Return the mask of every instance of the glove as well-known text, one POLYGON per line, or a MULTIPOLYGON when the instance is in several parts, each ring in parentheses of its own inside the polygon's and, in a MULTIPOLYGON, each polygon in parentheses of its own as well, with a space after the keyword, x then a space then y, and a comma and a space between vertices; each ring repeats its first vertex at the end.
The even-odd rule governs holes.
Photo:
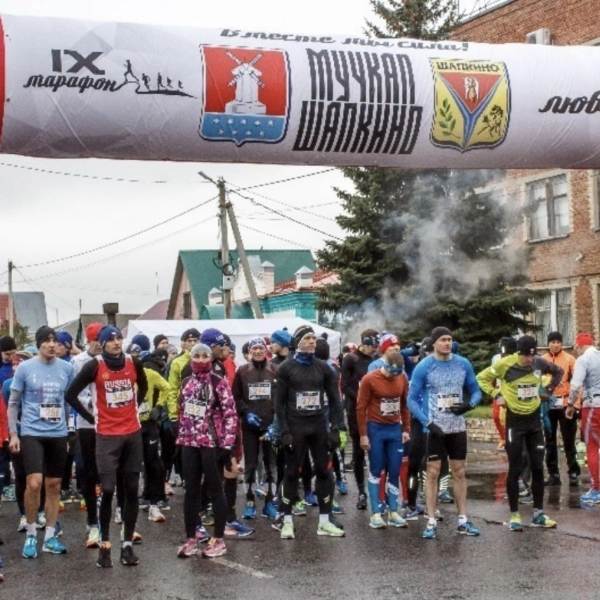
POLYGON ((246 416, 246 421, 248 424, 256 427, 259 428, 262 423, 262 419, 259 418, 256 414, 252 413, 248 413, 246 416))
POLYGON ((263 435, 262 440, 269 442, 273 445, 278 445, 281 443, 281 439, 279 431, 275 423, 273 423, 267 427, 267 432, 263 435))
POLYGON ((293 435, 288 431, 287 431, 282 434, 281 439, 281 444, 286 451, 288 452, 292 452, 293 450, 293 441, 294 443, 293 435))
POLYGON ((444 434, 443 430, 436 424, 432 421, 431 421, 427 424, 427 428, 429 432, 432 436, 439 437, 443 436, 444 434))
POLYGON ((347 441, 348 436, 347 431, 343 430, 339 430, 339 436, 340 440, 339 449, 342 451, 344 451, 347 441))
POLYGON ((160 407, 156 406, 150 411, 149 418, 149 420, 155 423, 159 421, 161 415, 161 411, 160 407))
POLYGON ((456 416, 460 416, 473 409, 472 408, 470 404, 471 403, 465 402, 461 402, 463 403, 456 404, 450 407, 450 411, 456 416))
POLYGON ((232 462, 232 452, 231 448, 224 448, 220 450, 220 459, 221 463, 226 470, 232 471, 233 467, 232 462))
POLYGON ((339 431, 335 428, 330 428, 328 435, 328 446, 330 451, 333 451, 340 446, 340 436, 339 431))

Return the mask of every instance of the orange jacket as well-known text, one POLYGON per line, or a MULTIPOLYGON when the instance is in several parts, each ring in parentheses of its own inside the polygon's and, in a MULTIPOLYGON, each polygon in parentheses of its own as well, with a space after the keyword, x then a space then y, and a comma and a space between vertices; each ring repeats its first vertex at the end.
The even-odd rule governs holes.
POLYGON ((575 364, 575 358, 564 350, 561 350, 558 354, 554 355, 549 352, 545 353, 542 358, 548 361, 556 364, 563 369, 564 373, 560 384, 555 389, 553 393, 554 397, 568 397, 570 390, 570 382, 572 378, 575 364))

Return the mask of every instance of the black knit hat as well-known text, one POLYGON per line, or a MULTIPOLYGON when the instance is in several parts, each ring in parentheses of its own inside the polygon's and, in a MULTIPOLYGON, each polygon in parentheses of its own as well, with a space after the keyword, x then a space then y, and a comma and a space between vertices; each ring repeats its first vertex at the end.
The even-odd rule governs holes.
POLYGON ((0 337, 0 352, 7 352, 17 350, 17 346, 13 337, 7 335, 0 337))
POLYGON ((306 324, 298 327, 295 331, 293 335, 294 344, 297 349, 302 340, 305 336, 310 334, 314 334, 314 329, 310 325, 306 324))
POLYGON ((451 332, 448 328, 439 326, 433 329, 430 335, 431 344, 434 344, 440 337, 447 336, 452 336, 451 332))
POLYGON ((153 340, 154 348, 156 349, 161 342, 161 341, 166 340, 168 341, 168 337, 166 335, 162 334, 159 334, 155 336, 153 340))
POLYGON ((558 341, 562 343, 563 341, 563 337, 561 333, 557 331, 553 331, 548 334, 547 338, 547 342, 548 344, 553 341, 558 341))
POLYGON ((501 338, 500 343, 500 350, 502 354, 514 354, 517 350, 517 341, 512 337, 507 336, 501 338))
POLYGON ((537 342, 535 338, 529 335, 525 335, 520 337, 517 341, 517 350, 519 355, 527 356, 531 356, 536 354, 537 348, 537 342))
POLYGON ((322 360, 328 360, 330 357, 330 347, 328 342, 326 338, 322 337, 317 339, 315 352, 315 357, 322 360))
POLYGON ((181 337, 181 341, 186 341, 190 339, 190 338, 194 338, 199 340, 201 336, 200 332, 195 328, 188 328, 190 329, 185 330, 182 335, 181 337))
POLYGON ((37 330, 35 335, 36 343, 37 348, 39 349, 43 343, 47 341, 53 336, 55 342, 57 337, 56 333, 54 329, 48 326, 42 326, 37 330))

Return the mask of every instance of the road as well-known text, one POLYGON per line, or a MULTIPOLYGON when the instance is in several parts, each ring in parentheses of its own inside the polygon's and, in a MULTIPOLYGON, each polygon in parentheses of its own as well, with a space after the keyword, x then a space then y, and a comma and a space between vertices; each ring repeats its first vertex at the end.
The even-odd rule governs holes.
MULTIPOLYGON (((296 518, 296 540, 281 540, 265 519, 256 519, 257 534, 251 539, 227 541, 228 555, 212 561, 200 558, 178 559, 175 552, 183 537, 182 488, 177 489, 165 524, 150 523, 140 510, 137 530, 145 537, 142 546, 135 546, 141 565, 129 569, 118 564, 118 548, 113 549, 114 568, 104 571, 95 566, 97 550, 87 550, 84 544, 85 514, 70 504, 60 517, 69 554, 65 556, 41 554, 37 560, 25 560, 19 555, 25 535, 16 532, 18 517, 16 503, 4 503, 0 525, 5 544, 2 548, 5 582, 0 587, 0 599, 35 598, 75 600, 157 599, 176 600, 257 598, 264 599, 422 599, 453 598, 511 599, 598 598, 596 575, 598 545, 600 534, 598 509, 584 510, 577 496, 588 487, 570 488, 565 484, 547 491, 547 512, 560 523, 557 530, 526 529, 523 533, 511 533, 503 523, 508 520, 508 507, 503 497, 506 468, 506 456, 492 454, 488 445, 478 444, 479 453, 468 456, 469 515, 483 534, 478 538, 469 538, 455 534, 456 516, 454 505, 440 505, 444 517, 435 540, 423 540, 420 535, 426 521, 410 522, 408 529, 369 530, 367 513, 355 511, 356 489, 351 485, 350 495, 341 499, 348 512, 341 517, 348 537, 340 539, 316 537, 317 508, 310 508, 308 517, 296 518)), ((529 505, 521 510, 525 522, 529 522, 532 510, 529 505)), ((118 526, 114 525, 114 539, 118 538, 118 526)), ((240 507, 244 504, 240 485, 240 507)), ((565 464, 561 468, 566 480, 565 464)))

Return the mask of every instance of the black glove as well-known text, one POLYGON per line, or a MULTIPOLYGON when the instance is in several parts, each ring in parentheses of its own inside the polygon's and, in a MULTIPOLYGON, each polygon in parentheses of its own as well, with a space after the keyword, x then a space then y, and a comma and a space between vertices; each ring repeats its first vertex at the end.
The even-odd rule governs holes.
POLYGON ((330 428, 328 435, 328 450, 333 451, 340 446, 340 436, 339 432, 337 428, 330 428))
POLYGON ((294 441, 293 436, 290 431, 285 431, 287 432, 282 433, 281 440, 281 444, 284 449, 288 452, 292 452, 293 450, 293 443, 294 441))
POLYGON ((453 405, 450 407, 450 411, 456 416, 460 416, 471 410, 472 410, 471 404, 467 402, 463 402, 458 404, 453 405))
POLYGON ((440 437, 444 436, 444 433, 442 429, 436 424, 432 421, 430 421, 427 425, 428 430, 431 435, 436 437, 440 437))
POLYGON ((156 406, 150 411, 149 418, 150 421, 155 423, 159 421, 161 414, 161 408, 156 406))
POLYGON ((220 461, 224 468, 229 471, 232 471, 233 467, 232 462, 232 450, 228 448, 224 448, 220 450, 220 461))

